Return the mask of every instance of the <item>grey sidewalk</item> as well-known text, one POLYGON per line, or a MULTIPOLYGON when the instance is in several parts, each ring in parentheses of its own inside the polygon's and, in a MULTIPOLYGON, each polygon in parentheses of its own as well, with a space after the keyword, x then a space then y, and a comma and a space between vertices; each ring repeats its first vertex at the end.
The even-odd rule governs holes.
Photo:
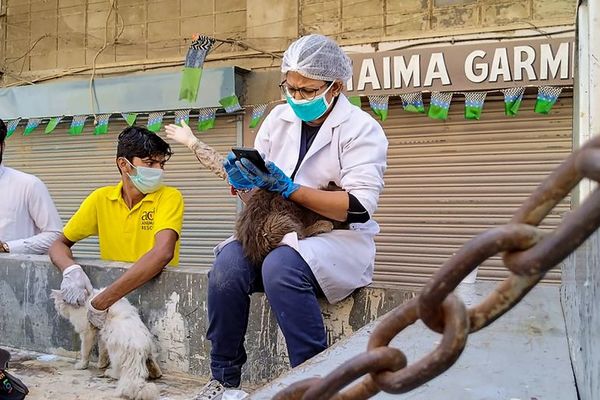
MULTIPOLYGON (((71 400, 117 400, 123 398, 115 396, 116 380, 100 376, 103 372, 95 368, 95 363, 91 362, 88 370, 75 370, 74 365, 76 360, 69 358, 15 349, 8 349, 11 353, 12 357, 9 363, 9 371, 22 380, 28 386, 30 393, 26 400, 46 400, 50 399, 71 400)), ((160 400, 182 400, 189 399, 205 382, 194 376, 182 374, 165 373, 162 378, 154 381, 159 387, 161 394, 160 400)))

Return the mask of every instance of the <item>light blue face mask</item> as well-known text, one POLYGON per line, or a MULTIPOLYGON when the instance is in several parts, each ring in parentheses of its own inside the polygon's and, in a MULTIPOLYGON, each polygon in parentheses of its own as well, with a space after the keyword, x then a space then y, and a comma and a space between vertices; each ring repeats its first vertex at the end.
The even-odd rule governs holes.
POLYGON ((330 86, 321 94, 310 100, 297 100, 289 96, 286 96, 287 101, 296 115, 304 122, 308 122, 316 120, 325 114, 333 102, 333 100, 328 103, 325 96, 335 82, 332 82, 330 86))
POLYGON ((164 171, 159 168, 152 168, 139 166, 135 166, 125 159, 136 171, 136 175, 127 174, 133 184, 141 193, 146 194, 154 192, 158 190, 162 185, 164 171))

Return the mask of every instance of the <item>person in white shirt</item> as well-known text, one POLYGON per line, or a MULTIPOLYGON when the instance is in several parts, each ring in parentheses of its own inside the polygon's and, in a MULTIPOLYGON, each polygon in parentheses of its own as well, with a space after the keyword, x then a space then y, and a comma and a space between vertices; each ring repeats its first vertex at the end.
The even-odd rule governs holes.
POLYGON ((62 223, 53 201, 44 183, 35 176, 2 165, 2 157, 4 152, 7 133, 7 128, 4 122, 0 119, 0 190, 3 194, 2 207, 0 207, 0 252, 23 254, 47 254, 49 248, 59 236, 62 230, 62 223))

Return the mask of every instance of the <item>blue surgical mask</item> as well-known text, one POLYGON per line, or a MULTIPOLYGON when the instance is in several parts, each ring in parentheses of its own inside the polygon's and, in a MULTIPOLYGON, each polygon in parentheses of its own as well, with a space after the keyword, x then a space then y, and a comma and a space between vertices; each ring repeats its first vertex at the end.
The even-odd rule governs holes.
POLYGON ((310 100, 297 100, 289 96, 286 96, 287 101, 296 115, 303 121, 308 122, 316 120, 324 115, 332 104, 333 100, 328 103, 325 96, 335 82, 332 82, 330 86, 321 94, 310 100))
POLYGON ((164 170, 157 168, 152 168, 139 166, 135 166, 130 162, 126 159, 127 162, 135 169, 136 173, 135 175, 127 174, 133 184, 141 193, 146 194, 154 192, 158 190, 162 185, 163 176, 164 170))

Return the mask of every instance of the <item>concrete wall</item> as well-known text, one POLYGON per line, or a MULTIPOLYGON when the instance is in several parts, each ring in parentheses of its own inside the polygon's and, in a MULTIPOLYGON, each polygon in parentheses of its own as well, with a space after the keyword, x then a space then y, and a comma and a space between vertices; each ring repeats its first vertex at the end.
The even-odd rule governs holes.
MULTIPOLYGON (((223 39, 230 38, 241 40, 262 51, 283 51, 291 40, 302 34, 317 32, 332 36, 345 45, 488 31, 574 24, 576 0, 404 0, 115 0, 118 9, 107 18, 110 0, 4 0, 0 12, 0 44, 0 63, 5 66, 4 84, 25 80, 75 73, 89 74, 93 59, 108 39, 107 46, 95 61, 99 72, 109 72, 108 67, 138 70, 142 68, 168 67, 181 62, 186 52, 189 38, 195 31, 223 39)), ((216 65, 234 63, 244 67, 271 68, 280 62, 267 54, 233 44, 225 44, 214 50, 208 61, 216 65)))
MULTIPOLYGON (((561 292, 572 364, 581 400, 597 400, 600 395, 600 232, 598 231, 563 263, 561 292)), ((574 147, 577 148, 596 135, 600 134, 600 116, 597 111, 600 106, 600 64, 597 60, 600 56, 600 3, 596 0, 582 0, 578 12, 578 40, 576 85, 574 89, 574 147)), ((573 203, 576 208, 598 186, 593 182, 584 178, 573 192, 573 203)))
POLYGON ((596 233, 565 261, 563 268, 561 294, 568 336, 571 359, 581 400, 597 400, 600 393, 600 231, 596 233))
MULTIPOLYGON (((207 278, 205 270, 178 268, 169 268, 156 279, 130 295, 128 299, 139 308, 141 316, 155 336, 161 350, 160 361, 165 371, 189 373, 208 377, 209 372, 209 354, 210 344, 205 337, 207 327, 206 306, 206 288, 207 278)), ((69 323, 57 315, 48 297, 50 290, 60 288, 60 274, 45 256, 0 255, 0 344, 25 349, 74 356, 80 343, 69 323)), ((284 341, 265 298, 261 293, 253 296, 246 344, 249 358, 244 371, 244 381, 253 385, 271 380, 288 369, 287 355, 284 341)), ((398 289, 376 289, 368 288, 336 305, 323 304, 323 311, 330 343, 337 342, 414 295, 410 292, 398 289)), ((80 260, 95 287, 106 286, 116 279, 128 264, 100 262, 95 260, 80 260)))

